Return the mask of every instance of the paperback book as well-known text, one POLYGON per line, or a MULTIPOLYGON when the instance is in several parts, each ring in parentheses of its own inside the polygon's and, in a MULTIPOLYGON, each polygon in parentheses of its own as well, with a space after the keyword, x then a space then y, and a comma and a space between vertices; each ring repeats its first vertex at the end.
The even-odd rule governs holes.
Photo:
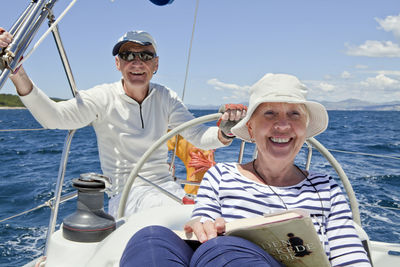
MULTIPOLYGON (((248 240, 256 244, 262 248, 278 261, 289 267, 294 266, 307 266, 330 267, 329 261, 311 220, 310 216, 302 210, 291 210, 259 217, 240 219, 226 223, 226 230, 225 235, 237 236, 248 240)), ((183 232, 179 232, 180 237, 186 240, 197 240, 194 234, 187 234, 183 232)))

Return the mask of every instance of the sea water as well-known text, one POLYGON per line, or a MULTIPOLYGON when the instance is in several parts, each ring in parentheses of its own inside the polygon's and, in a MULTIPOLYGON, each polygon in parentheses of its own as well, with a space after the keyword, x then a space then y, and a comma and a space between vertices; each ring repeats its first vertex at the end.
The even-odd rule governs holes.
MULTIPOLYGON (((337 159, 350 179, 360 206, 362 224, 371 240, 396 243, 400 242, 400 124, 398 117, 400 112, 392 111, 329 111, 330 120, 328 130, 316 137, 337 159), (365 154, 375 154, 378 156, 370 156, 365 154)), ((63 146, 68 131, 52 130, 9 131, 9 129, 41 129, 40 125, 35 121, 27 110, 0 110, 0 220, 27 210, 37 207, 53 197, 63 146)), ((49 223, 50 211, 48 206, 0 223, 0 266, 20 266, 41 255, 44 249, 47 229, 49 223)), ((62 195, 74 191, 70 182, 82 173, 93 172, 101 173, 98 159, 96 138, 93 129, 89 126, 76 132, 72 141, 62 195)), ((232 144, 215 152, 216 162, 229 161, 237 161, 240 141, 235 139, 232 144)), ((311 170, 330 174, 339 180, 333 168, 314 149, 311 170)), ((73 212, 76 206, 76 199, 61 204, 57 224, 57 230, 63 218, 73 212)), ((246 144, 243 162, 251 161, 254 145, 246 144)), ((304 168, 307 150, 303 148, 296 160, 296 164, 304 168)), ((176 168, 178 177, 185 178, 184 168, 178 160, 176 168)), ((195 117, 217 112, 209 110, 193 110, 195 117)), ((215 125, 214 121, 207 125, 215 125)))

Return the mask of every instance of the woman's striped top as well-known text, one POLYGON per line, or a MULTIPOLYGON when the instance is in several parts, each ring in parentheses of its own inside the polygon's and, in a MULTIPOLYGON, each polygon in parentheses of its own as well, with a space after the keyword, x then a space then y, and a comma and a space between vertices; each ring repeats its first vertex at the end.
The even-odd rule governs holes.
POLYGON ((365 251, 353 225, 352 215, 347 202, 339 186, 330 176, 313 173, 309 173, 307 178, 295 185, 284 187, 271 187, 273 191, 266 185, 254 181, 242 175, 239 171, 236 163, 219 163, 208 170, 201 183, 192 217, 202 217, 201 221, 214 220, 218 217, 222 217, 228 222, 236 219, 253 217, 284 210, 286 205, 288 209, 302 209, 307 211, 311 216, 320 239, 324 244, 325 250, 332 266, 371 266, 365 251))

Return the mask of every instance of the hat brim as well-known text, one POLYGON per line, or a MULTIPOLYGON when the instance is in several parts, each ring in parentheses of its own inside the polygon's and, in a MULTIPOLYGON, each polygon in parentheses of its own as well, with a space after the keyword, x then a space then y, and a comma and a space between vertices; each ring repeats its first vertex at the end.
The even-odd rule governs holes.
POLYGON ((133 40, 123 40, 125 41, 121 41, 117 43, 114 47, 112 51, 113 56, 116 56, 119 52, 120 49, 122 45, 128 42, 131 42, 139 44, 144 46, 151 45, 153 44, 150 42, 144 42, 133 40))
MULTIPOLYGON (((308 110, 309 116, 309 123, 307 128, 306 139, 317 135, 325 131, 327 128, 329 120, 328 114, 324 106, 318 102, 308 101, 299 101, 297 102, 288 102, 286 103, 300 104, 304 104, 308 110)), ((237 137, 243 140, 248 142, 252 142, 251 138, 248 131, 247 123, 258 106, 262 103, 268 102, 271 103, 274 101, 259 101, 252 106, 248 111, 245 117, 236 125, 230 131, 237 137)), ((275 102, 280 102, 279 100, 275 102)))

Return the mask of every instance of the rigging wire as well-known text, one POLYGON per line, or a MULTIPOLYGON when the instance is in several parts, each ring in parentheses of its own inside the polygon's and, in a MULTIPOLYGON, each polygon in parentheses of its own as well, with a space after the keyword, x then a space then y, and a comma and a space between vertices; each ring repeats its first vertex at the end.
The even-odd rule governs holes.
POLYGON ((191 54, 192 47, 194 36, 196 23, 198 11, 199 4, 199 0, 196 1, 196 6, 195 10, 194 19, 192 30, 192 32, 189 49, 188 54, 188 58, 186 68, 184 83, 182 97, 182 103, 184 100, 185 93, 186 89, 186 86, 189 69, 191 54))
MULTIPOLYGON (((197 19, 198 10, 199 4, 199 0, 197 0, 196 3, 195 11, 191 37, 189 48, 185 74, 183 89, 181 100, 184 101, 185 92, 186 90, 186 86, 188 75, 192 48, 195 30, 195 27, 197 19)), ((176 140, 173 153, 172 154, 170 165, 170 172, 172 172, 172 176, 176 175, 175 174, 174 167, 176 156, 177 149, 179 141, 180 138, 176 137, 176 140)))
MULTIPOLYGON (((330 152, 335 152, 348 154, 352 154, 364 156, 368 156, 382 158, 388 158, 393 159, 400 160, 400 157, 391 156, 379 154, 367 153, 363 152, 351 151, 341 150, 325 148, 330 152)), ((315 149, 313 146, 312 149, 315 149)))
POLYGON ((399 207, 395 207, 381 206, 380 205, 365 203, 365 202, 359 205, 364 206, 375 208, 389 209, 391 210, 400 211, 400 208, 399 207))
POLYGON ((44 203, 39 205, 33 208, 19 213, 6 218, 1 219, 0 222, 0 223, 6 221, 23 215, 36 210, 46 206, 49 206, 47 202, 44 203))
MULTIPOLYGON (((35 207, 30 209, 8 217, 6 218, 0 219, 0 223, 9 220, 23 215, 36 210, 47 206, 51 208, 52 208, 54 200, 54 197, 47 201, 35 207)), ((393 159, 400 160, 400 158, 398 157, 382 155, 369 153, 349 151, 332 149, 326 149, 329 151, 341 153, 353 154, 357 155, 368 156, 393 159)), ((376 204, 372 204, 366 203, 365 202, 361 204, 361 206, 365 206, 373 208, 387 209, 396 211, 400 211, 400 208, 398 207, 381 206, 376 204)), ((0 129, 0 132, 13 131, 24 131, 45 130, 49 130, 44 128, 39 128, 37 129, 0 129)), ((73 198, 77 196, 76 192, 74 193, 68 194, 61 197, 61 203, 73 198)))
POLYGON ((328 149, 329 151, 342 153, 353 154, 369 156, 385 158, 397 159, 400 160, 400 157, 389 156, 385 155, 374 154, 361 152, 356 152, 341 150, 332 149, 328 149))
MULTIPOLYGON (((382 158, 387 158, 391 159, 400 160, 400 157, 390 156, 386 155, 369 153, 353 151, 342 150, 332 149, 328 149, 327 147, 327 150, 331 152, 335 152, 349 154, 353 154, 358 155, 375 157, 382 158)), ((8 132, 27 131, 34 131, 47 130, 51 130, 53 129, 43 128, 31 128, 25 129, 21 128, 23 129, 0 129, 0 132, 8 132)))
POLYGON ((47 30, 40 38, 35 44, 33 47, 24 57, 17 65, 15 68, 16 69, 24 63, 32 54, 38 47, 47 36, 58 24, 66 14, 73 6, 76 2, 78 0, 72 0, 70 4, 67 7, 61 14, 59 17, 47 30))
MULTIPOLYGON (((8 217, 6 218, 0 219, 0 223, 6 221, 23 215, 28 213, 39 209, 45 207, 50 207, 52 210, 54 206, 55 198, 53 197, 43 203, 35 207, 25 211, 19 213, 8 217)), ((62 196, 60 200, 60 203, 62 203, 69 200, 74 198, 77 197, 77 192, 71 192, 73 193, 69 193, 62 196)))
POLYGON ((33 128, 31 129, 0 129, 0 132, 10 132, 25 131, 33 131, 46 130, 50 130, 46 128, 33 128))

